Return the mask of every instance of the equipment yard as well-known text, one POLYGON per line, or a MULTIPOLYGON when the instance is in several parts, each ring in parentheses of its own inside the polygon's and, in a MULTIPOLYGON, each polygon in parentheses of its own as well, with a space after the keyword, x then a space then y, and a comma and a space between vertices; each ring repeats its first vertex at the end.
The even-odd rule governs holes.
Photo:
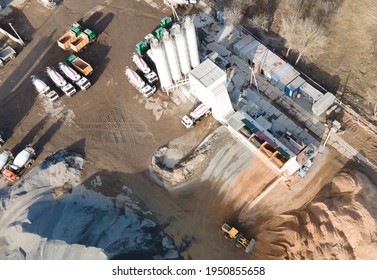
MULTIPOLYGON (((30 144, 35 150, 35 162, 23 172, 28 184, 23 187, 24 177, 14 183, 25 189, 38 183, 38 173, 45 158, 63 148, 78 154, 84 158, 84 168, 74 171, 74 182, 84 185, 87 190, 79 188, 78 192, 95 191, 105 197, 132 196, 141 208, 135 214, 157 224, 162 236, 168 235, 174 243, 174 258, 193 259, 364 259, 377 258, 377 249, 367 246, 377 241, 377 208, 372 199, 377 197, 376 182, 377 136, 347 118, 349 130, 340 134, 326 127, 320 118, 306 118, 305 101, 301 98, 301 110, 288 102, 279 104, 282 99, 298 100, 282 93, 280 99, 274 97, 278 89, 263 81, 260 74, 255 75, 261 88, 251 87, 249 68, 229 50, 232 43, 199 46, 201 64, 193 69, 189 75, 199 83, 205 56, 215 49, 228 60, 233 72, 216 73, 217 69, 210 71, 218 80, 232 78, 226 85, 211 84, 220 94, 230 92, 227 101, 222 99, 211 108, 191 102, 187 96, 174 88, 177 83, 187 84, 188 75, 172 77, 174 86, 162 81, 169 94, 156 87, 155 67, 149 68, 135 52, 135 45, 159 25, 161 19, 171 15, 171 10, 165 7, 162 0, 136 1, 90 0, 65 0, 52 9, 47 9, 37 1, 17 1, 9 14, 0 17, 0 21, 10 22, 26 43, 24 47, 9 41, 6 36, 0 37, 1 44, 7 42, 16 50, 17 56, 0 69, 0 140, 5 139, 1 151, 10 150, 14 157, 30 144), (80 20, 81 29, 90 30, 73 44, 87 41, 76 54, 85 69, 78 69, 69 51, 68 36, 75 36, 73 24, 80 20), (57 82, 46 73, 47 66, 58 74, 57 82), (312 164, 302 177, 298 175, 308 161, 312 164), (67 83, 75 89, 75 93, 63 91, 67 83), (151 86, 140 76, 149 74, 151 86), (225 119, 216 106, 229 113, 225 119), (227 240, 223 234, 229 230, 232 241, 227 240), (126 66, 136 69, 125 76, 126 66), (355 237, 346 232, 351 228, 355 231, 355 237), (254 113, 253 118, 246 116, 245 112, 254 113), (330 252, 329 246, 336 248, 335 253, 330 252), (363 232, 369 227, 370 236, 363 232), (241 243, 243 251, 235 247, 241 243)), ((0 227, 0 259, 6 258, 8 250, 10 232, 0 227)), ((95 252, 97 258, 133 258, 131 252, 111 251, 95 252)), ((17 189, 2 177, 0 183, 0 199, 17 189)), ((201 30, 212 38, 218 24, 207 24, 201 11, 201 30)), ((0 226, 11 227, 10 215, 1 207, 0 226)), ((108 250, 99 243, 82 242, 77 238, 73 243, 108 250)), ((75 259, 92 257, 80 249, 73 255, 75 259)), ((164 44, 171 43, 169 35, 163 34, 164 44)), ((59 169, 72 173, 59 162, 59 169)), ((54 194, 65 193, 64 185, 54 194)), ((42 258, 36 254, 30 253, 31 258, 42 258)), ((40 194, 34 190, 32 200, 40 194)), ((159 45, 154 45, 152 50, 157 52, 159 45)), ((76 202, 81 201, 74 191, 76 202)))

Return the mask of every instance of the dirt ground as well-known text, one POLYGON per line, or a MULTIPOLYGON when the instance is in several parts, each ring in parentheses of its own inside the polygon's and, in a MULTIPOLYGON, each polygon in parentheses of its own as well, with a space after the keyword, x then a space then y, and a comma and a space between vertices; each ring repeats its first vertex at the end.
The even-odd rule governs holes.
MULTIPOLYGON (((173 237, 184 258, 191 259, 263 259, 268 257, 268 243, 256 244, 255 254, 248 256, 222 237, 220 227, 224 221, 233 222, 250 237, 258 234, 258 225, 273 214, 278 214, 304 205, 347 163, 339 154, 332 154, 318 163, 318 167, 300 184, 279 184, 271 192, 270 200, 265 200, 254 209, 242 212, 244 202, 252 200, 263 190, 264 183, 253 193, 248 191, 259 169, 252 169, 259 160, 240 149, 234 151, 230 142, 223 144, 214 154, 201 179, 194 180, 169 192, 155 183, 149 176, 148 168, 153 154, 157 149, 178 138, 186 136, 187 131, 180 123, 180 117, 188 112, 187 106, 176 106, 170 99, 160 92, 153 99, 145 100, 131 87, 123 73, 124 66, 131 65, 131 56, 135 44, 154 28, 165 14, 142 1, 127 1, 127 6, 118 1, 84 0, 80 1, 66 0, 54 10, 46 10, 36 1, 28 1, 12 15, 15 26, 27 41, 26 47, 20 51, 19 56, 0 71, 0 129, 8 140, 4 147, 16 153, 30 142, 38 151, 38 162, 59 148, 66 147, 84 155, 88 163, 84 172, 84 185, 109 196, 114 196, 125 191, 124 186, 130 187, 146 208, 150 210, 167 233, 173 237), (94 73, 89 78, 93 85, 87 93, 80 92, 71 98, 64 96, 53 106, 36 94, 29 80, 31 73, 47 78, 44 69, 65 59, 69 55, 56 45, 55 41, 78 18, 83 18, 86 24, 99 34, 98 40, 80 55, 94 66, 94 73), (96 186, 93 181, 99 175, 103 184, 112 187, 104 189, 96 186), (224 187, 233 190, 231 200, 224 191, 224 187), (222 157, 227 151, 234 154, 226 160, 222 157), (319 173, 321 180, 312 180, 319 173), (276 207, 276 212, 264 211, 276 207), (282 204, 281 200, 289 201, 289 205, 282 204), (241 189, 249 193, 245 198, 241 189)), ((198 144, 212 128, 209 121, 194 129, 206 129, 189 137, 190 144, 188 150, 198 144)), ((275 180, 276 174, 265 168, 264 184, 275 180)))

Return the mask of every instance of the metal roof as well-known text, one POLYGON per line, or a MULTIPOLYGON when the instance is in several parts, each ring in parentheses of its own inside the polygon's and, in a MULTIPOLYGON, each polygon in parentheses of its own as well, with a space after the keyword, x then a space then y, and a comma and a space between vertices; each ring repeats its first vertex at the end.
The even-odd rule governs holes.
POLYGON ((200 64, 191 71, 191 75, 201 82, 204 86, 209 87, 214 83, 220 79, 223 79, 224 75, 226 75, 225 72, 209 59, 206 59, 205 61, 200 64))
POLYGON ((323 95, 320 91, 316 89, 308 83, 306 81, 300 88, 299 92, 300 92, 305 95, 311 98, 315 102, 320 99, 323 95))
POLYGON ((290 90, 295 90, 305 83, 305 80, 300 76, 299 76, 296 78, 291 82, 287 85, 290 90))

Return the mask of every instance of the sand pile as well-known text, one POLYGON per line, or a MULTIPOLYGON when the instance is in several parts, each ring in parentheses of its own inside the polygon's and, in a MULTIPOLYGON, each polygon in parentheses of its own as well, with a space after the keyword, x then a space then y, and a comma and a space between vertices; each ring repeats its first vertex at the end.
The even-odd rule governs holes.
POLYGON ((85 188, 81 183, 81 173, 83 169, 84 161, 82 157, 63 150, 49 157, 22 179, 11 187, 7 187, 4 180, 0 181, 0 259, 105 259, 109 258, 130 259, 174 259, 179 258, 179 252, 170 238, 163 232, 162 228, 151 220, 149 216, 131 196, 119 194, 115 197, 108 197, 85 188))
POLYGON ((257 236, 259 253, 268 259, 377 259, 377 226, 376 222, 377 212, 377 189, 365 175, 354 170, 340 172, 333 180, 331 186, 327 186, 316 196, 314 200, 303 209, 276 216, 264 222, 258 227, 259 231, 257 236))

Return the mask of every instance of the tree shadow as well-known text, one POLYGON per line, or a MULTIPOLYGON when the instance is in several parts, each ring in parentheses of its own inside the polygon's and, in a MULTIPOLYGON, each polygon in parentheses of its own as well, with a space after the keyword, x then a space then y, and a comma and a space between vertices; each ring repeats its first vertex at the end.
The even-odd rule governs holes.
POLYGON ((49 119, 49 116, 45 116, 32 128, 22 140, 22 141, 17 144, 12 150, 13 154, 16 154, 22 150, 26 145, 31 144, 40 131, 42 131, 49 119))
POLYGON ((80 19, 78 22, 84 26, 86 28, 88 28, 92 30, 98 35, 99 35, 105 31, 108 26, 113 20, 115 16, 115 14, 111 12, 106 14, 107 15, 103 16, 104 13, 96 11, 88 19, 84 20, 85 19, 80 19))

